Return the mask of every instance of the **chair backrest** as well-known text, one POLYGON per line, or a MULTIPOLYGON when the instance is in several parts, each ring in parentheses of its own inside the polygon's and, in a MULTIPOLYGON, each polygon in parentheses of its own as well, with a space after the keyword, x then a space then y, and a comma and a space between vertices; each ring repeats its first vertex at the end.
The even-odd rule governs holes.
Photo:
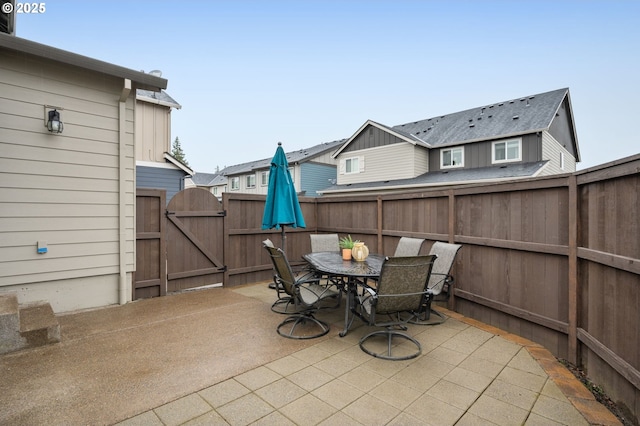
POLYGON ((382 266, 379 280, 377 284, 377 301, 375 308, 377 314, 382 314, 413 310, 418 310, 421 304, 425 290, 434 262, 437 257, 436 255, 399 257, 386 258, 382 266))
POLYGON ((446 280, 449 275, 457 253, 462 246, 458 244, 452 244, 435 241, 429 253, 437 255, 438 260, 434 264, 431 276, 428 284, 428 288, 435 296, 441 293, 446 280))
POLYGON ((394 257, 411 256, 418 256, 422 245, 425 240, 416 238, 405 237, 401 237, 395 250, 394 257))
POLYGON ((263 246, 268 252, 272 262, 274 270, 286 293, 292 296, 294 295, 294 284, 296 279, 285 253, 281 248, 277 248, 264 241, 263 246))
POLYGON ((310 234, 311 248, 312 252, 339 251, 339 238, 338 234, 310 234))

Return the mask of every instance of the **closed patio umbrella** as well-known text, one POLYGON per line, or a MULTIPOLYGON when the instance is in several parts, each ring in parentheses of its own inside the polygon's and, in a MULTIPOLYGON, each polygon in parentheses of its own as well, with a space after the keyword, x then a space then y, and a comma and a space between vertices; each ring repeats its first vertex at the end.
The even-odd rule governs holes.
POLYGON ((288 167, 288 163, 281 142, 278 142, 278 146, 275 154, 271 162, 269 180, 268 191, 264 211, 262 225, 262 229, 281 229, 282 237, 282 248, 286 253, 286 241, 285 226, 306 228, 306 227, 293 181, 292 181, 288 167))

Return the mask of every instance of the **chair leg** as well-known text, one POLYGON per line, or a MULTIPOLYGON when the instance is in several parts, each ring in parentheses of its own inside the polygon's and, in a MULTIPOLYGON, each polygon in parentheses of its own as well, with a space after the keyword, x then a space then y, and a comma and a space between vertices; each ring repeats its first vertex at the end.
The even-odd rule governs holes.
POLYGON ((375 331, 364 336, 359 343, 361 350, 374 357, 383 359, 396 361, 401 360, 406 360, 415 358, 421 354, 421 345, 417 340, 406 334, 398 331, 388 329, 375 331), (396 351, 401 347, 394 345, 393 338, 396 337, 407 340, 418 349, 404 355, 394 355, 392 350, 396 349, 396 351), (371 343, 370 339, 379 336, 386 337, 386 352, 375 351, 367 346, 367 342, 371 343))
POLYGON ((443 323, 447 318, 441 313, 431 308, 432 301, 428 300, 421 307, 420 311, 410 313, 414 316, 408 322, 412 324, 419 325, 437 325, 443 323), (440 318, 436 320, 431 319, 432 313, 438 316, 440 318))
POLYGON ((326 323, 317 319, 310 314, 301 314, 299 315, 293 315, 284 320, 277 328, 278 334, 284 337, 294 339, 310 339, 320 337, 328 333, 330 329, 329 325, 326 323), (310 325, 309 329, 306 333, 296 334, 296 330, 299 326, 303 327, 306 325, 310 325), (314 328, 320 330, 313 332, 314 328))

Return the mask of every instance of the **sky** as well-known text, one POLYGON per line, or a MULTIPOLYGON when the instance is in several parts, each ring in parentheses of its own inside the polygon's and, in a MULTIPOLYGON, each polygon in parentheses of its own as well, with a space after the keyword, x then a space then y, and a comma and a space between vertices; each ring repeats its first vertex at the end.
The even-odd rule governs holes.
POLYGON ((581 157, 580 170, 640 153, 640 139, 635 125, 640 118, 640 1, 630 0, 547 0, 420 1, 416 0, 232 1, 157 0, 99 1, 48 0, 43 14, 17 14, 16 36, 136 70, 160 70, 169 83, 166 92, 183 107, 172 112, 172 142, 178 136, 189 165, 197 172, 212 173, 227 166, 273 157, 279 141, 288 152, 352 136, 368 119, 392 126, 567 87, 570 92, 581 157))

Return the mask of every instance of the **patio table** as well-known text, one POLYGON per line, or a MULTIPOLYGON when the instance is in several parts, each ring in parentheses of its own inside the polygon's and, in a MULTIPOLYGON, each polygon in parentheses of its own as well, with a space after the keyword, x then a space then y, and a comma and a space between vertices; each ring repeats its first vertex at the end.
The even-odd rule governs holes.
POLYGON ((315 252, 303 255, 303 257, 315 270, 323 274, 341 277, 345 278, 347 301, 345 308, 345 325, 343 330, 339 334, 342 338, 346 335, 355 317, 358 313, 355 308, 355 300, 357 296, 357 289, 358 279, 362 279, 365 286, 368 278, 378 278, 385 258, 384 255, 370 253, 364 261, 347 260, 343 260, 340 252, 315 252))

